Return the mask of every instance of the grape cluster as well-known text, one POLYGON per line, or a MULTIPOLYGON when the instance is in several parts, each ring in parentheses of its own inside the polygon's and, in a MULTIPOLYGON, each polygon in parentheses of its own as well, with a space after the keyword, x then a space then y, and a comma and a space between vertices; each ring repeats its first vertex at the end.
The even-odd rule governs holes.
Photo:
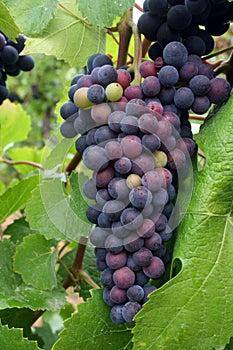
POLYGON ((214 47, 214 40, 213 36, 219 36, 225 33, 229 28, 230 22, 233 18, 233 3, 225 0, 145 0, 143 6, 144 12, 140 17, 138 21, 138 29, 149 41, 153 42, 148 51, 149 57, 153 60, 160 56, 163 48, 171 41, 181 41, 186 47, 189 54, 195 54, 199 56, 206 55, 212 51, 214 47))
POLYGON ((177 184, 188 176, 188 160, 196 154, 197 146, 193 139, 187 110, 176 108, 173 102, 174 96, 164 102, 170 90, 175 90, 176 78, 172 78, 173 82, 171 87, 163 86, 153 61, 146 61, 141 64, 140 71, 144 79, 140 86, 131 84, 132 76, 125 69, 115 69, 108 56, 96 54, 90 57, 87 64, 88 74, 78 75, 73 78, 68 93, 69 100, 61 106, 60 113, 64 120, 60 128, 62 135, 69 138, 80 134, 75 143, 77 152, 81 154, 84 165, 93 171, 92 176, 83 186, 84 195, 93 202, 86 211, 87 218, 94 226, 90 233, 90 242, 95 246, 96 266, 101 272, 101 282, 104 288, 103 297, 105 303, 111 307, 110 316, 114 323, 133 322, 134 316, 148 299, 148 294, 157 288, 150 281, 162 279, 172 254, 168 248, 168 242, 173 238, 173 229, 169 224, 174 208, 177 184), (110 96, 108 92, 109 87, 113 87, 110 96))
POLYGON ((23 50, 25 46, 25 37, 20 33, 16 39, 16 42, 11 41, 1 30, 0 33, 0 106, 4 100, 8 97, 8 90, 6 86, 7 75, 12 76, 17 76, 22 71, 30 71, 34 66, 34 60, 32 56, 28 55, 19 55, 23 50))

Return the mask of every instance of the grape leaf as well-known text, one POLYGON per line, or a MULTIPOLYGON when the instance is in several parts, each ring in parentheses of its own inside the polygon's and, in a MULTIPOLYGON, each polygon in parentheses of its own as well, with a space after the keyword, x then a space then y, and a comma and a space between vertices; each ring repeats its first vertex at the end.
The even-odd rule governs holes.
MULTIPOLYGON (((88 235, 91 228, 91 224, 87 222, 86 217, 80 215, 80 209, 85 203, 80 194, 80 201, 77 206, 74 201, 71 192, 71 196, 66 195, 64 191, 63 184, 59 178, 46 178, 41 180, 41 182, 32 193, 32 197, 26 206, 27 218, 31 228, 38 230, 48 239, 64 239, 72 241, 78 241, 80 235, 88 235)), ((80 191, 77 187, 76 191, 80 191)), ((74 195, 77 199, 77 194, 74 195)))
MULTIPOLYGON (((23 159, 24 160, 34 162, 39 164, 41 160, 41 155, 43 151, 43 148, 40 150, 36 148, 32 147, 16 147, 9 149, 7 152, 10 157, 13 161, 19 161, 23 159)), ((14 165, 14 168, 20 173, 24 175, 26 175, 30 172, 35 169, 30 165, 24 164, 20 164, 18 165, 14 165)))
POLYGON ((12 16, 20 27, 24 33, 24 34, 28 36, 32 36, 42 31, 53 17, 55 15, 58 4, 58 0, 23 0, 25 1, 17 0, 3 0, 9 9, 12 16))
POLYGON ((29 284, 36 288, 41 289, 49 289, 51 290, 56 287, 57 283, 56 275, 55 271, 55 267, 58 255, 58 250, 51 250, 51 242, 46 240, 42 235, 38 234, 31 234, 25 237, 23 241, 16 249, 16 253, 14 257, 14 271, 19 273, 26 284, 29 284))
POLYGON ((24 336, 31 336, 31 326, 34 322, 35 313, 31 310, 26 308, 10 308, 12 309, 8 309, 0 310, 0 316, 1 322, 3 325, 7 324, 10 328, 14 327, 15 328, 23 328, 24 336))
POLYGON ((17 244, 21 243, 24 237, 32 233, 36 233, 37 232, 30 229, 28 224, 25 220, 25 217, 23 217, 19 219, 14 221, 11 225, 8 225, 6 229, 4 231, 4 235, 8 235, 11 236, 11 241, 16 244, 17 244))
POLYGON ((31 128, 30 125, 31 121, 30 120, 30 116, 26 114, 21 105, 12 103, 8 100, 5 100, 3 104, 0 107, 0 154, 4 153, 4 148, 11 146, 15 143, 26 139, 27 135, 31 128))
POLYGON ((65 349, 74 350, 80 349, 97 350, 107 349, 118 350, 123 349, 127 350, 131 349, 131 329, 125 325, 117 325, 111 322, 109 314, 110 308, 103 303, 102 296, 102 290, 91 290, 92 297, 85 302, 78 305, 78 313, 74 313, 72 317, 68 319, 64 322, 65 329, 60 334, 60 339, 55 344, 52 349, 55 350, 67 350, 65 349))
POLYGON ((21 31, 16 24, 13 19, 10 13, 8 8, 6 6, 1 0, 0 2, 0 27, 3 32, 9 37, 13 40, 15 40, 15 39, 21 31))
POLYGON ((37 346, 37 341, 30 341, 27 339, 23 337, 23 331, 22 329, 14 328, 10 328, 9 330, 8 326, 0 326, 0 341, 1 347, 2 349, 13 350, 17 349, 24 350, 37 350, 41 349, 37 346))
POLYGON ((232 134, 233 124, 233 101, 232 96, 227 103, 211 118, 209 118, 201 129, 197 141, 206 156, 206 163, 204 169, 196 173, 192 199, 184 218, 178 230, 178 235, 173 258, 173 266, 179 262, 182 266, 181 271, 171 280, 152 294, 150 300, 136 318, 136 326, 134 330, 134 337, 135 349, 139 350, 146 349, 187 349, 191 350, 202 349, 208 350, 224 348, 233 332, 232 325, 233 303, 233 280, 232 276, 233 266, 233 220, 232 216, 233 192, 233 138, 232 134))
POLYGON ((103 26, 111 26, 114 20, 118 16, 120 16, 126 11, 133 7, 135 0, 114 1, 110 0, 95 0, 97 1, 89 0, 84 1, 78 1, 80 9, 84 17, 86 17, 93 25, 105 27, 103 26))
POLYGON ((15 245, 7 239, 0 240, 0 257, 1 255, 0 264, 0 309, 13 308, 18 307, 20 308, 25 307, 29 308, 33 310, 50 310, 55 311, 59 310, 66 303, 65 296, 65 290, 61 289, 55 289, 52 291, 46 291, 39 289, 34 288, 31 286, 25 284, 17 273, 13 272, 13 263, 12 258, 15 253, 15 245))
POLYGON ((82 21, 82 15, 78 8, 75 0, 61 0, 55 17, 50 22, 40 36, 33 38, 28 38, 25 50, 25 53, 44 53, 48 55, 55 55, 58 59, 62 59, 72 66, 77 66, 81 67, 86 65, 87 60, 90 55, 97 52, 104 53, 105 49, 105 30, 99 27, 89 26, 82 21))
POLYGON ((31 192, 36 186, 38 182, 38 176, 35 175, 28 178, 22 179, 19 183, 14 186, 7 189, 0 197, 1 204, 0 211, 0 222, 3 222, 9 215, 13 213, 17 210, 23 208, 31 196, 31 192))

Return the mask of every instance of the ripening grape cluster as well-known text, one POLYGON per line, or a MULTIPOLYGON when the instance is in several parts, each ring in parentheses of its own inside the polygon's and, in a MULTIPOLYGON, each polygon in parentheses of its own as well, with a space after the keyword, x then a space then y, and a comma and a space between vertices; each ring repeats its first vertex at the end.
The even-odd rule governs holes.
POLYGON ((8 90, 6 86, 7 75, 12 76, 17 76, 22 71, 29 71, 33 69, 34 65, 34 60, 32 56, 28 55, 19 55, 23 50, 25 46, 25 37, 20 33, 16 39, 16 42, 14 42, 7 37, 1 30, 0 33, 0 106, 4 100, 8 97, 8 90))
POLYGON ((117 69, 108 55, 94 54, 87 60, 87 74, 78 74, 72 79, 68 94, 68 101, 61 106, 60 113, 64 120, 60 127, 61 134, 69 139, 77 136, 75 146, 86 167, 92 171, 92 175, 83 186, 83 194, 93 202, 86 211, 87 218, 93 225, 90 235, 90 241, 95 248, 96 266, 101 273, 100 281, 103 287, 103 300, 110 308, 110 319, 117 324, 134 322, 134 317, 148 299, 148 295, 156 288, 152 281, 162 279, 170 262, 174 223, 174 215, 177 195, 179 187, 187 177, 191 164, 190 159, 196 155, 197 146, 193 138, 189 116, 190 111, 199 114, 206 113, 212 105, 224 103, 229 98, 231 87, 227 80, 215 76, 214 68, 200 57, 212 50, 214 29, 227 28, 231 12, 225 11, 227 1, 178 1, 146 0, 144 4, 145 12, 138 21, 139 31, 154 42, 149 49, 150 59, 143 60, 139 68, 141 76, 141 84, 133 84, 134 76, 126 67, 117 69), (207 30, 211 30, 220 2, 224 10, 218 13, 218 24, 207 36, 207 30), (206 28, 200 30, 199 25, 206 28))

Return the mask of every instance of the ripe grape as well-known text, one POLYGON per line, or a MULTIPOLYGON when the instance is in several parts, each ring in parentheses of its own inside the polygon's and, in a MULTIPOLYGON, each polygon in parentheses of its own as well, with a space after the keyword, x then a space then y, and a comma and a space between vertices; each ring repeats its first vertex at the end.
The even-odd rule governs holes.
POLYGON ((165 267, 163 261, 159 258, 155 256, 153 256, 149 265, 143 267, 143 271, 147 277, 148 276, 150 278, 157 279, 161 277, 164 273, 165 271, 165 267))
POLYGON ((137 285, 134 285, 130 287, 127 291, 127 296, 129 300, 129 301, 136 302, 140 302, 144 297, 144 290, 141 286, 137 285))
POLYGON ((171 65, 177 68, 178 68, 184 65, 185 61, 186 63, 188 59, 188 52, 185 46, 180 42, 176 41, 172 41, 166 45, 163 51, 163 57, 166 63, 166 64, 171 65))
POLYGON ((117 287, 124 289, 127 289, 134 284, 135 280, 135 275, 133 271, 131 270, 126 266, 125 266, 113 272, 113 280, 117 287))
POLYGON ((122 315, 125 321, 125 322, 132 323, 135 316, 141 308, 142 308, 140 304, 136 302, 134 302, 128 301, 122 308, 122 315))
POLYGON ((127 301, 127 297, 126 290, 118 287, 116 285, 112 287, 110 294, 110 298, 113 302, 115 304, 123 304, 127 301))
POLYGON ((112 321, 116 324, 121 324, 125 322, 125 320, 122 315, 122 311, 123 307, 122 305, 114 305, 111 309, 110 313, 110 317, 112 321))

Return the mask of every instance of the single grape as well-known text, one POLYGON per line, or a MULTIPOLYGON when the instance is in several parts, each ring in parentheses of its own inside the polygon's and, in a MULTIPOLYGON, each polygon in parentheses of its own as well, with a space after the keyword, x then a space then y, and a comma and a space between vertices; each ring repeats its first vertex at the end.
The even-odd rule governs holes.
POLYGON ((156 232, 154 232, 152 236, 148 238, 145 239, 144 244, 145 248, 146 248, 153 252, 154 251, 155 251, 160 247, 162 243, 162 239, 160 235, 156 232))
POLYGON ((123 94, 123 90, 122 86, 118 83, 117 82, 113 82, 113 83, 108 84, 105 90, 107 100, 110 101, 119 101, 123 94))
POLYGON ((188 8, 186 6, 179 4, 181 5, 175 5, 171 7, 170 8, 167 14, 167 22, 170 27, 175 30, 180 31, 178 30, 183 30, 189 26, 191 22, 192 18, 192 15, 188 8))
POLYGON ((169 42, 174 41, 179 41, 180 39, 180 32, 171 28, 168 24, 167 22, 163 22, 160 26, 157 31, 157 40, 161 46, 165 47, 169 42))
POLYGON ((10 45, 5 45, 1 51, 1 60, 4 64, 8 64, 12 65, 16 63, 18 61, 19 55, 17 49, 10 45))
POLYGON ((91 117, 93 120, 95 122, 100 125, 103 124, 107 124, 109 116, 110 116, 111 112, 111 108, 108 103, 102 103, 98 105, 94 105, 91 109, 91 117))
POLYGON ((226 102, 230 95, 231 87, 230 83, 226 80, 223 78, 213 78, 210 83, 210 89, 207 95, 211 103, 218 104, 225 102, 226 102))
POLYGON ((110 233, 102 228, 98 227, 93 227, 90 233, 90 234, 89 238, 91 243, 96 247, 99 248, 103 248, 105 245, 105 241, 107 237, 108 237, 110 233))
POLYGON ((143 217, 141 213, 135 208, 127 208, 123 210, 121 215, 120 218, 121 224, 125 226, 128 230, 133 231, 140 227, 143 221, 143 217))
POLYGON ((163 20, 161 17, 154 15, 148 12, 146 12, 140 16, 138 20, 137 25, 139 32, 145 36, 149 41, 156 41, 157 37, 156 36, 157 31, 160 25, 162 24, 163 20))
POLYGON ((121 131, 126 134, 138 134, 138 118, 134 116, 128 115, 126 115, 121 119, 120 124, 121 131))
POLYGON ((114 169, 120 174, 125 174, 129 173, 132 167, 132 164, 130 159, 126 157, 122 157, 115 161, 114 165, 114 169))
POLYGON ((174 86, 170 87, 162 87, 159 94, 158 95, 160 102, 164 105, 170 104, 174 102, 173 101, 174 95, 176 90, 174 86))
POLYGON ((189 109, 193 103, 194 101, 194 95, 191 89, 187 87, 182 87, 177 90, 176 91, 174 97, 174 102, 177 107, 181 109, 189 109))
POLYGON ((127 259, 127 255, 126 251, 123 251, 117 254, 114 254, 110 252, 107 253, 106 258, 106 262, 109 268, 114 269, 118 269, 126 265, 127 259))
POLYGON ((110 299, 112 300, 114 304, 123 304, 127 301, 127 297, 126 290, 118 287, 119 286, 113 286, 110 293, 110 299))
POLYGON ((132 254, 129 254, 127 260, 127 264, 126 262, 127 267, 129 267, 132 271, 136 272, 141 270, 141 266, 137 265, 133 259, 132 254))
POLYGON ((211 105, 209 98, 206 96, 196 96, 192 105, 191 106, 192 111, 197 114, 203 114, 207 112, 210 107, 210 103, 211 105))
POLYGON ((33 69, 35 65, 35 61, 33 57, 30 55, 23 55, 19 56, 19 58, 17 62, 17 64, 22 71, 29 71, 33 69))
POLYGON ((165 46, 163 53, 163 57, 166 63, 167 64, 175 67, 178 68, 184 65, 185 62, 187 62, 188 56, 188 52, 185 46, 180 42, 176 41, 172 41, 165 46))
POLYGON ((113 323, 114 322, 116 324, 121 324, 125 322, 124 317, 123 319, 122 312, 123 306, 121 305, 114 305, 111 310, 110 313, 110 317, 113 323))
POLYGON ((156 117, 152 114, 150 113, 146 113, 142 115, 141 115, 139 119, 138 120, 138 126, 140 130, 144 133, 148 134, 152 134, 156 132, 157 131, 158 121, 156 117))
POLYGON ((153 153, 160 148, 161 144, 161 142, 158 136, 154 134, 145 134, 147 135, 143 135, 142 140, 142 145, 146 148, 151 152, 153 153))
POLYGON ((192 36, 185 38, 183 42, 186 48, 187 48, 188 54, 197 54, 195 55, 201 56, 205 54, 206 50, 206 46, 204 40, 200 37, 196 35, 197 36, 193 35, 195 36, 192 36))
POLYGON ((113 280, 117 287, 124 289, 127 289, 134 284, 135 280, 135 275, 133 271, 131 270, 126 266, 116 270, 113 274, 113 280))
POLYGON ((157 72, 157 71, 154 65, 154 62, 153 62, 149 60, 147 60, 143 61, 140 65, 139 70, 142 77, 145 78, 151 76, 155 76, 157 72))
POLYGON ((104 102, 105 98, 105 92, 104 88, 100 85, 96 84, 94 84, 90 86, 87 91, 87 97, 91 102, 96 104, 99 103, 104 102))
POLYGON ((152 236, 154 232, 155 228, 154 222, 150 219, 146 218, 144 219, 142 224, 136 231, 139 236, 143 238, 148 238, 152 236))
POLYGON ((149 277, 145 275, 145 273, 141 270, 139 271, 135 271, 135 284, 139 285, 143 287, 144 287, 145 284, 148 283, 149 279, 149 277))
MULTIPOLYGON (((111 299, 110 296, 111 289, 105 288, 104 287, 102 298, 103 296, 103 299, 106 305, 111 306, 111 307, 115 305, 114 304, 111 299)), ((118 306, 117 304, 116 306, 118 306)))
POLYGON ((127 99, 129 101, 133 99, 141 99, 143 98, 143 94, 142 87, 137 85, 131 85, 127 87, 124 91, 124 95, 127 99))
POLYGON ((147 205, 151 203, 152 199, 152 195, 150 191, 146 187, 142 186, 139 186, 134 188, 130 191, 129 196, 130 201, 134 207, 138 209, 142 209, 147 205))
POLYGON ((94 104, 87 98, 88 87, 82 87, 78 89, 77 89, 75 93, 74 94, 73 98, 75 105, 79 108, 83 109, 89 107, 90 107, 94 104))
POLYGON ((122 315, 125 321, 125 322, 132 323, 134 322, 134 318, 135 316, 142 307, 139 303, 135 302, 128 301, 123 307, 122 310, 122 315))
POLYGON ((160 82, 158 78, 154 76, 149 76, 145 78, 142 83, 141 86, 143 94, 146 96, 152 97, 158 95, 159 92, 161 88, 160 82))
POLYGON ((134 135, 127 135, 121 139, 121 145, 124 156, 130 159, 140 156, 140 153, 141 155, 143 149, 142 146, 141 140, 138 136, 134 135))
POLYGON ((159 258, 155 256, 153 256, 151 261, 149 265, 143 267, 143 272, 146 273, 144 274, 150 278, 156 279, 160 278, 163 275, 165 271, 165 267, 163 261, 159 258))
POLYGON ((122 87, 124 91, 128 86, 130 86, 131 80, 131 76, 129 72, 127 70, 123 69, 117 69, 117 83, 119 83, 122 87))
POLYGON ((113 271, 109 268, 107 268, 103 271, 102 272, 100 278, 101 284, 105 287, 109 289, 110 289, 114 286, 113 277, 113 271))
POLYGON ((97 54, 94 58, 92 64, 92 68, 99 67, 101 67, 105 65, 109 65, 113 66, 113 63, 110 57, 104 54, 97 54))
POLYGON ((95 132, 94 136, 94 140, 96 144, 102 144, 109 140, 114 140, 116 137, 115 133, 107 126, 109 125, 104 125, 99 127, 98 127, 95 132))
POLYGON ((121 238, 114 236, 116 235, 111 234, 106 238, 105 243, 105 248, 106 248, 108 252, 110 252, 114 254, 117 254, 123 251, 123 242, 121 238))
POLYGON ((129 193, 129 189, 128 187, 125 179, 120 177, 115 177, 109 182, 108 187, 108 192, 111 196, 112 198, 117 199, 121 201, 125 201, 128 197, 129 193))
POLYGON ((179 78, 184 82, 189 82, 192 78, 198 74, 198 66, 193 62, 187 61, 189 62, 183 63, 185 64, 181 66, 179 70, 179 78))
POLYGON ((91 146, 87 147, 83 153, 83 161, 86 166, 90 169, 96 171, 103 169, 107 167, 109 162, 104 149, 103 148, 96 145, 91 146))
POLYGON ((72 115, 78 112, 78 108, 77 107, 72 101, 67 101, 69 102, 66 102, 61 106, 60 110, 60 114, 63 119, 66 119, 72 115))
MULTIPOLYGON (((154 154, 149 153, 151 152, 146 152, 144 149, 144 152, 137 157, 132 160, 132 172, 140 176, 143 176, 146 172, 151 170, 154 169, 156 163, 155 161, 154 154)), ((158 152, 157 150, 156 152, 158 152)))
POLYGON ((111 140, 106 143, 105 148, 106 154, 107 156, 110 160, 115 159, 121 158, 123 155, 123 153, 120 142, 113 140, 111 140))
POLYGON ((178 70, 173 66, 171 65, 167 65, 163 67, 162 67, 159 72, 158 75, 159 80, 161 84, 165 87, 171 87, 175 85, 178 82, 179 76, 178 70))
POLYGON ((97 187, 102 188, 104 188, 108 186, 109 182, 113 179, 114 175, 114 170, 112 166, 111 165, 106 168, 102 170, 98 171, 94 173, 93 174, 93 178, 97 187))
POLYGON ((149 300, 149 296, 151 292, 152 293, 155 289, 156 291, 156 287, 152 285, 147 285, 143 287, 144 292, 144 296, 143 301, 142 299, 143 304, 149 300))
MULTIPOLYGON (((104 65, 99 69, 98 74, 98 79, 99 83, 105 87, 108 85, 117 81, 117 71, 112 65, 108 64, 106 65, 104 65)), ((96 60, 98 58, 97 56, 96 60)))
POLYGON ((106 213, 108 216, 110 221, 119 221, 122 213, 123 212, 125 207, 124 203, 118 200, 111 200, 107 202, 106 202, 102 209, 104 213, 106 213))
POLYGON ((144 290, 141 286, 137 285, 134 285, 130 287, 127 291, 127 296, 129 300, 130 301, 134 302, 138 302, 142 301, 142 300, 144 297, 144 290))

